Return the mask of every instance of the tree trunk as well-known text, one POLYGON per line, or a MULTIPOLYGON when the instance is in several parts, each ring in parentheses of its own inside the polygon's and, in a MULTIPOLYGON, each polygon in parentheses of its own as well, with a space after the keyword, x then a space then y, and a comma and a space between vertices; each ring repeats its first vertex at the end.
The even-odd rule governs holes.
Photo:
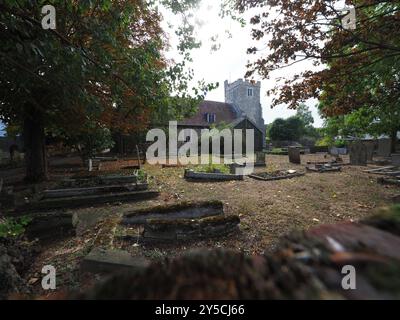
POLYGON ((34 182, 34 183, 43 181, 47 179, 47 161, 46 157, 45 134, 43 118, 42 113, 33 106, 30 105, 25 108, 25 117, 23 125, 23 132, 25 152, 26 174, 25 180, 29 182, 34 182))
POLYGON ((391 134, 391 153, 396 153, 397 139, 397 130, 394 130, 391 134))

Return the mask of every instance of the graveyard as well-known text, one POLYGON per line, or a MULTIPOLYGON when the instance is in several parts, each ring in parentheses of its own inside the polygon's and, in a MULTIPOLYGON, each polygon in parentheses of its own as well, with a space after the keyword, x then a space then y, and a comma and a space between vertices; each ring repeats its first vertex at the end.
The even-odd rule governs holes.
MULTIPOLYGON (((249 256, 273 253, 280 245, 282 238, 296 232, 305 232, 321 226, 360 221, 369 218, 383 207, 388 207, 399 201, 399 190, 397 184, 385 183, 389 176, 393 181, 398 173, 395 166, 382 166, 380 161, 369 162, 368 166, 350 165, 354 154, 339 157, 325 153, 295 155, 294 159, 289 155, 266 155, 264 166, 256 166, 253 173, 236 179, 226 179, 227 173, 222 175, 222 179, 188 179, 185 174, 205 169, 189 165, 150 165, 144 160, 105 157, 97 169, 88 171, 88 163, 82 164, 80 159, 73 156, 49 159, 51 179, 41 184, 33 186, 23 182, 23 167, 16 168, 12 171, 2 170, 2 200, 9 199, 8 205, 2 201, 3 219, 23 217, 30 220, 25 229, 25 235, 35 248, 35 256, 24 274, 31 294, 46 295, 41 286, 39 265, 53 265, 58 271, 57 286, 62 291, 82 290, 95 284, 105 275, 124 270, 143 270, 153 263, 157 263, 182 256, 197 249, 222 250, 233 250, 249 256)), ((221 164, 216 174, 221 178, 221 170, 226 171, 221 164)))
MULTIPOLYGON (((267 300, 339 300, 400 299, 400 38, 400 1, 216 0, 109 0, 81 1, 1 0, 0 11, 0 300, 267 300)), ((184 309, 164 308, 164 304, 151 315, 167 314, 184 309)), ((216 301, 208 313, 223 312, 216 301)), ((136 303, 134 313, 152 305, 136 303)))

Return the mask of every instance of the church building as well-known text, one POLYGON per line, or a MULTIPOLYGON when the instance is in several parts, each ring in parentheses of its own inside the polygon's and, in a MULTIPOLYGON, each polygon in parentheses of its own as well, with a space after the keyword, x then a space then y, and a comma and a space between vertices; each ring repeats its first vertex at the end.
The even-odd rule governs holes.
POLYGON ((224 81, 225 95, 225 102, 218 102, 206 100, 200 103, 197 113, 191 117, 178 123, 178 130, 189 129, 193 129, 199 132, 202 129, 208 129, 213 126, 226 125, 233 129, 254 129, 254 145, 255 151, 262 151, 265 146, 265 124, 262 115, 262 110, 260 100, 261 82, 253 83, 240 79, 232 83, 224 81))

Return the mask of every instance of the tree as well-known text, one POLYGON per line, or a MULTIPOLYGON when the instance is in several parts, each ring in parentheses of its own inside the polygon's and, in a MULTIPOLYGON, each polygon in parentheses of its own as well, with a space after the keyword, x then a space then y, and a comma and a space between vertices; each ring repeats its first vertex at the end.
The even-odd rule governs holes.
POLYGON ((303 123, 306 127, 311 126, 314 124, 314 119, 312 115, 312 113, 309 109, 309 107, 305 104, 300 104, 297 109, 296 113, 296 117, 297 117, 302 120, 303 123))
MULTIPOLYGON (((341 10, 344 2, 337 0, 300 0, 296 1, 286 0, 268 0, 264 1, 242 0, 236 0, 236 8, 242 12, 254 7, 260 8, 263 12, 254 16, 250 21, 254 26, 252 33, 253 39, 261 41, 267 36, 272 38, 268 43, 269 53, 262 55, 261 50, 256 47, 248 48, 248 54, 254 54, 261 53, 261 57, 248 65, 247 77, 252 77, 256 72, 264 78, 268 78, 272 72, 291 65, 308 60, 318 67, 300 72, 276 85, 269 93, 277 95, 272 106, 282 103, 287 103, 290 108, 296 108, 298 104, 310 98, 319 98, 320 94, 325 88, 324 84, 330 84, 335 83, 338 87, 331 90, 338 90, 343 82, 348 80, 352 77, 364 76, 363 72, 366 67, 383 61, 390 66, 393 61, 399 61, 400 53, 400 35, 397 31, 400 26, 400 5, 398 1, 371 0, 346 0, 346 5, 354 5, 357 15, 357 26, 355 30, 345 28, 341 21, 347 13, 341 10)), ((337 105, 334 112, 343 112, 357 108, 357 102, 349 99, 345 105, 337 105)))
POLYGON ((176 106, 179 98, 195 100, 201 98, 211 85, 201 86, 199 94, 192 96, 187 95, 188 84, 193 77, 185 68, 185 63, 190 57, 187 51, 199 45, 192 36, 193 31, 185 20, 178 32, 181 40, 179 44, 184 61, 176 63, 167 62, 162 53, 167 47, 167 41, 160 24, 161 17, 156 5, 161 4, 169 7, 172 12, 184 14, 197 4, 197 0, 168 1, 114 0, 84 1, 53 1, 57 14, 57 30, 43 30, 41 26, 41 8, 47 1, 35 0, 5 0, 0 3, 0 36, 2 43, 0 50, 0 118, 9 125, 21 125, 26 152, 27 180, 40 181, 47 177, 45 138, 47 132, 54 132, 73 139, 84 136, 92 127, 114 129, 126 133, 146 128, 155 114, 181 112, 176 106))
POLYGON ((277 141, 292 141, 300 138, 304 131, 304 124, 298 117, 294 116, 287 119, 283 119, 279 118, 274 121, 271 126, 269 130, 269 135, 272 140, 277 141))
MULTIPOLYGON (((290 108, 294 108, 311 97, 324 101, 320 112, 327 117, 354 114, 346 120, 359 118, 354 112, 359 109, 368 110, 372 122, 367 126, 384 129, 392 138, 394 148, 399 127, 395 122, 398 118, 400 54, 400 35, 397 31, 400 26, 400 5, 399 1, 363 0, 345 1, 348 6, 354 5, 357 17, 355 29, 345 28, 341 21, 347 13, 341 10, 342 2, 334 0, 324 1, 311 1, 269 0, 261 2, 248 0, 237 0, 237 8, 242 11, 254 6, 267 7, 263 13, 253 17, 251 21, 255 27, 252 32, 254 40, 262 40, 267 34, 273 38, 269 43, 270 53, 249 64, 248 77, 256 73, 267 79, 273 71, 307 60, 311 61, 315 67, 296 74, 291 78, 277 84, 269 93, 276 94, 273 104, 287 103, 290 108), (270 17, 277 12, 276 18, 270 17)), ((251 54, 256 54, 260 51, 255 46, 247 51, 251 54)))

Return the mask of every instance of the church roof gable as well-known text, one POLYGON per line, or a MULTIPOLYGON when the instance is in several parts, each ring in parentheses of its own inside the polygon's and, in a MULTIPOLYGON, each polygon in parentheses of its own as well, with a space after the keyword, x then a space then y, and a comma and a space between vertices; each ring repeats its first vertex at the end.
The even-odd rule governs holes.
POLYGON ((215 114, 215 123, 213 123, 217 125, 221 123, 229 124, 238 119, 238 115, 233 105, 226 103, 205 100, 200 103, 198 109, 197 113, 191 117, 179 122, 178 121, 178 125, 185 126, 196 126, 209 127, 210 125, 206 118, 206 114, 215 114))

